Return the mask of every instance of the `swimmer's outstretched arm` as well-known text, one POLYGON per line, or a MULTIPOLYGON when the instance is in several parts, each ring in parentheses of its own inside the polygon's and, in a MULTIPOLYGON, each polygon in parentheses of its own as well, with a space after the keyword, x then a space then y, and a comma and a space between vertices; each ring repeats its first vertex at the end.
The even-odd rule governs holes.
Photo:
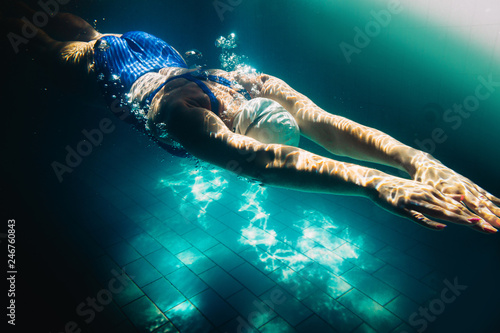
POLYGON ((420 224, 433 229, 442 229, 447 225, 431 220, 431 217, 469 226, 484 232, 493 232, 494 228, 454 200, 445 196, 430 186, 421 183, 392 176, 374 169, 337 161, 323 157, 295 147, 273 144, 263 144, 251 138, 233 133, 213 112, 203 108, 190 106, 188 100, 172 103, 165 103, 161 107, 150 112, 149 125, 154 135, 160 139, 165 130, 186 149, 195 156, 208 162, 270 185, 305 191, 363 196, 371 199, 391 212, 410 219, 420 224))
POLYGON ((443 194, 453 199, 457 202, 461 202, 489 223, 498 228, 500 227, 500 200, 475 184, 470 180, 449 169, 431 155, 405 145, 386 134, 378 130, 364 126, 348 119, 328 113, 317 106, 309 99, 296 91, 283 81, 277 78, 267 75, 261 75, 256 79, 248 81, 249 87, 256 85, 261 97, 271 98, 283 105, 296 119, 303 135, 321 145, 334 154, 389 165, 408 172, 412 179, 423 184, 429 185, 443 194))

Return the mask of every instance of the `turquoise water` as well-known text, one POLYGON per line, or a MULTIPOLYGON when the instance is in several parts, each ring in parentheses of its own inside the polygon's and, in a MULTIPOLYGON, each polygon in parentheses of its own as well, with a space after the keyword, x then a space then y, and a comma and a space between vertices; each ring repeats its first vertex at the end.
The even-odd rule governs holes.
MULTIPOLYGON (((497 332, 498 326, 499 241, 497 236, 485 236, 455 225, 442 232, 432 232, 381 210, 366 199, 305 193, 263 186, 192 160, 169 156, 145 137, 117 119, 103 107, 83 102, 54 84, 47 73, 20 55, 7 71, 10 82, 5 94, 12 97, 6 108, 3 148, 9 157, 3 165, 8 200, 5 213, 18 219, 19 270, 23 275, 18 286, 18 323, 43 331, 60 332, 70 327, 87 332, 421 332, 497 332), (102 119, 109 119, 114 129, 59 182, 50 163, 65 160, 66 146, 75 147, 85 138, 81 131, 98 128, 102 119)), ((430 4, 424 10, 403 0, 403 10, 348 62, 339 46, 342 42, 354 44, 355 26, 364 29, 371 20, 370 11, 388 8, 384 1, 241 1, 220 1, 232 6, 220 16, 212 1, 153 1, 140 3, 108 1, 69 2, 66 8, 94 23, 102 31, 145 30, 169 41, 180 50, 199 49, 209 67, 221 67, 214 41, 233 32, 238 36, 238 54, 247 56, 245 62, 256 69, 282 78, 327 110, 380 129, 413 146, 432 138, 432 131, 441 127, 448 139, 428 147, 436 157, 495 194, 500 194, 497 174, 498 110, 500 94, 494 92, 459 123, 444 117, 449 108, 473 95, 482 78, 499 82, 496 37, 499 21, 486 21, 498 8, 479 0, 473 9, 441 4, 442 21, 432 16, 430 4), (472 20, 450 21, 453 13, 467 10, 476 18, 485 14, 483 26, 472 20)), ((326 154, 305 140, 302 147, 326 154)))

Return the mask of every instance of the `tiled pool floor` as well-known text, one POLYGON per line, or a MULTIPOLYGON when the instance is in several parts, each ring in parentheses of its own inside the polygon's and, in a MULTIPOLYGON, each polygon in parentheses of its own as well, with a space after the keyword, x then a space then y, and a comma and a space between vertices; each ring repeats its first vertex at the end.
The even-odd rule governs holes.
MULTIPOLYGON (((75 250, 86 265, 84 271, 90 292, 104 307, 87 323, 90 315, 79 316, 83 331, 149 332, 413 332, 417 327, 410 317, 420 308, 441 295, 444 279, 464 279, 462 263, 471 264, 475 260, 463 258, 482 250, 463 248, 460 244, 479 244, 484 236, 455 229, 440 233, 429 231, 384 212, 365 199, 304 193, 265 187, 242 180, 226 171, 197 167, 192 161, 171 157, 125 127, 118 126, 118 130, 53 192, 61 194, 52 202, 74 220, 60 229, 58 234, 75 250)), ((78 302, 67 306, 77 308, 78 302)))

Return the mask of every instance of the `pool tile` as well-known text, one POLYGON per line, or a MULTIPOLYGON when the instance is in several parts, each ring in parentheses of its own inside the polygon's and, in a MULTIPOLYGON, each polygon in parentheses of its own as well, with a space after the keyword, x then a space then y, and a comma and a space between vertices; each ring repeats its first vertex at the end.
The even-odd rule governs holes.
POLYGON ((353 333, 378 333, 375 330, 365 323, 364 323, 358 327, 353 333))
POLYGON ((273 230, 278 234, 285 229, 289 227, 288 226, 281 222, 272 218, 272 214, 271 213, 267 222, 267 230, 273 230))
POLYGON ((437 250, 428 246, 420 243, 412 248, 406 251, 407 254, 435 267, 440 267, 441 263, 449 261, 449 255, 443 251, 437 250))
POLYGON ((181 200, 174 192, 167 190, 163 189, 163 191, 156 196, 158 200, 159 200, 165 204, 170 208, 173 208, 178 206, 179 199, 180 200, 181 200))
POLYGON ((208 288, 206 284, 196 275, 187 268, 183 267, 166 276, 167 280, 179 290, 186 298, 190 298, 208 288))
POLYGON ((268 196, 269 200, 282 206, 281 204, 288 201, 290 198, 290 191, 285 189, 280 188, 270 187, 268 191, 268 196))
POLYGON ((302 234, 295 229, 288 227, 277 233, 277 239, 281 240, 283 242, 292 246, 297 246, 300 238, 301 238, 302 234))
POLYGON ((354 314, 348 309, 325 293, 318 291, 313 294, 304 300, 303 303, 309 308, 314 311, 314 313, 331 326, 338 332, 350 332, 362 323, 362 320, 354 314))
POLYGON ((216 218, 219 221, 235 232, 238 233, 244 228, 248 227, 251 224, 250 221, 244 218, 240 215, 235 212, 229 212, 225 214, 216 218))
POLYGON ((157 237, 156 239, 159 243, 173 254, 177 254, 191 247, 191 244, 190 244, 180 236, 174 232, 173 231, 169 231, 157 237))
MULTIPOLYGON (((125 240, 126 239, 144 232, 145 231, 134 222, 125 216, 124 219, 113 225, 114 229, 118 235, 122 236, 125 240)), ((142 226, 143 222, 140 222, 141 226, 142 226)))
POLYGON ((193 224, 192 220, 188 219, 184 216, 179 214, 176 214, 170 218, 165 220, 166 225, 171 229, 181 236, 190 231, 191 231, 197 227, 193 224))
POLYGON ((170 320, 179 330, 179 332, 213 332, 214 327, 198 310, 191 302, 185 301, 164 314, 170 319, 170 320))
POLYGON ((239 180, 231 182, 231 186, 227 187, 226 191, 232 195, 239 200, 243 199, 242 198, 242 194, 248 189, 249 184, 238 179, 239 180))
POLYGON ((405 254, 398 250, 397 250, 390 246, 386 246, 386 247, 375 253, 375 256, 394 266, 408 274, 418 279, 422 278, 432 270, 431 267, 425 264, 419 260, 405 254))
POLYGON ((260 333, 257 329, 250 325, 247 319, 241 316, 232 319, 220 327, 218 332, 227 333, 239 332, 250 333, 260 333))
POLYGON ((122 308, 124 312, 140 333, 141 332, 150 332, 160 327, 168 322, 168 320, 158 308, 146 297, 142 297, 138 299, 122 308))
POLYGON ((131 246, 125 242, 121 242, 106 249, 108 253, 116 262, 119 266, 123 266, 127 264, 140 258, 140 254, 131 246))
POLYGON ((303 321, 303 322, 296 326, 296 331, 299 333, 318 333, 329 332, 333 333, 335 332, 330 324, 329 324, 322 319, 316 314, 315 314, 310 317, 303 321))
POLYGON ((143 221, 152 217, 152 214, 140 206, 136 204, 134 204, 127 207, 128 208, 122 210, 123 213, 134 222, 139 224, 143 221))
POLYGON ((237 312, 219 296, 211 289, 208 289, 203 292, 197 295, 190 299, 191 303, 212 322, 215 326, 219 326, 237 316, 237 312))
POLYGON ((124 209, 135 203, 132 199, 124 194, 124 193, 117 189, 115 189, 109 190, 108 188, 108 190, 100 194, 104 197, 114 206, 119 209, 124 209))
POLYGON ((261 295, 263 293, 276 285, 276 283, 270 279, 265 275, 255 268, 249 264, 245 262, 245 263, 230 271, 230 274, 235 277, 238 281, 246 287, 252 292, 257 295, 261 295))
POLYGON ((365 230, 366 233, 372 236, 401 251, 405 251, 409 249, 418 243, 414 240, 394 230, 389 228, 382 225, 376 225, 371 228, 365 230))
POLYGON ((408 324, 404 323, 403 323, 392 331, 391 333, 412 333, 417 332, 415 328, 414 327, 410 327, 408 324))
POLYGON ((220 295, 224 298, 226 298, 231 295, 242 289, 244 287, 230 275, 219 267, 220 266, 216 266, 199 275, 199 276, 204 282, 212 288, 220 295))
POLYGON ((242 264, 244 260, 232 251, 223 245, 222 244, 218 244, 205 252, 205 255, 226 271, 229 271, 242 264))
POLYGON ((167 250, 162 248, 150 254, 145 257, 162 275, 167 275, 176 270, 184 266, 184 264, 167 250))
POLYGON ((363 232, 358 229, 350 227, 347 227, 338 233, 337 236, 356 246, 369 253, 372 254, 383 248, 386 244, 370 236, 363 232))
POLYGON ((259 298, 268 304, 272 304, 274 307, 274 311, 281 317, 287 321, 290 325, 295 326, 309 317, 313 314, 309 309, 292 295, 287 292, 278 286, 268 291, 259 298))
POLYGON ((338 301, 361 318, 378 332, 390 332, 395 328, 401 324, 401 320, 399 319, 383 307, 378 304, 362 293, 355 289, 353 289, 338 299, 338 301))
POLYGON ((213 217, 209 215, 205 215, 196 221, 196 225, 213 237, 215 235, 227 229, 228 227, 224 224, 213 217))
MULTIPOLYGON (((96 212, 100 220, 102 221, 103 225, 101 225, 101 227, 104 225, 115 225, 119 224, 122 220, 127 219, 128 217, 124 212, 111 205, 106 203, 104 206, 96 210, 96 212)), ((107 200, 103 198, 102 200, 107 200)))
POLYGON ((167 322, 167 323, 153 331, 152 333, 172 333, 179 332, 174 326, 171 322, 167 322))
POLYGON ((271 309, 275 306, 270 302, 265 303, 260 299, 246 289, 243 289, 227 299, 227 302, 233 306, 239 313, 241 318, 236 321, 242 326, 251 326, 258 328, 277 316, 276 313, 271 309), (266 304, 270 304, 270 307, 266 304))
POLYGON ((128 239, 128 242, 143 256, 145 256, 163 247, 155 240, 152 237, 145 233, 141 233, 128 239))
POLYGON ((317 263, 313 263, 313 264, 299 271, 299 274, 311 282, 315 285, 322 291, 334 298, 338 298, 352 288, 347 282, 329 271, 317 263))
POLYGON ((445 274, 439 271, 433 271, 421 279, 419 280, 434 290, 441 290, 443 287, 443 281, 447 278, 445 274))
POLYGON ((165 312, 187 300, 177 289, 172 286, 172 284, 165 279, 161 278, 142 288, 146 294, 155 304, 162 312, 165 312))
POLYGON ((177 254, 176 257, 186 265, 190 269, 196 274, 199 274, 216 265, 207 257, 195 248, 191 248, 177 254))
POLYGON ((313 226, 307 228, 303 230, 303 237, 312 239, 323 247, 329 250, 333 250, 344 244, 346 241, 321 228, 317 226, 313 226))
POLYGON ((293 225, 302 218, 297 213, 293 213, 288 210, 284 210, 280 212, 272 215, 272 218, 286 225, 295 229, 300 232, 302 230, 299 228, 297 228, 293 225))
POLYGON ((386 265, 375 273, 374 274, 379 280, 383 281, 393 288, 412 299, 414 301, 419 304, 423 304, 424 303, 431 298, 435 296, 435 292, 431 289, 414 278, 395 268, 389 265, 386 265))
POLYGON ((163 221, 167 220, 171 218, 177 214, 174 210, 167 205, 162 202, 158 202, 153 204, 146 207, 146 210, 155 217, 161 221, 163 221))
POLYGON ((123 306, 143 296, 144 294, 142 290, 130 279, 128 275, 125 275, 116 280, 122 285, 118 286, 118 283, 114 283, 113 287, 117 288, 119 291, 113 295, 113 298, 119 306, 123 306), (120 288, 123 286, 123 289, 120 288))
POLYGON ((226 191, 224 191, 222 195, 217 202, 233 210, 235 209, 234 204, 235 202, 239 202, 237 201, 240 200, 230 193, 226 191))
POLYGON ((243 258, 249 263, 255 267, 264 274, 268 274, 278 268, 283 266, 283 263, 279 259, 275 258, 265 251, 258 247, 249 247, 249 248, 239 253, 239 255, 243 258))
MULTIPOLYGON (((188 200, 184 200, 180 202, 178 207, 173 208, 178 214, 176 215, 179 222, 179 227, 185 228, 186 222, 196 222, 201 216, 207 215, 200 203, 195 202, 193 203, 188 200)), ((186 232, 188 231, 190 230, 186 230, 186 232)), ((177 231, 180 233, 182 232, 177 231)))
POLYGON ((404 295, 400 295, 384 307, 396 315, 402 320, 407 322, 412 314, 418 310, 420 306, 404 295))
POLYGON ((147 233, 154 238, 155 238, 166 232, 171 231, 171 230, 166 224, 155 217, 152 217, 152 218, 145 220, 141 223, 141 228, 147 233))
POLYGON ((214 246, 219 243, 218 241, 200 228, 196 228, 183 235, 183 238, 187 241, 191 243, 194 247, 203 252, 214 246))
POLYGON ((92 274, 96 277, 98 281, 108 289, 113 292, 113 299, 118 305, 122 306, 130 302, 143 296, 143 293, 130 278, 125 270, 120 269, 109 257, 104 256, 92 261, 92 274))
POLYGON ((306 252, 304 254, 310 258, 315 262, 320 264, 328 270, 337 275, 340 275, 349 270, 354 266, 352 264, 343 258, 337 255, 332 251, 320 246, 313 248, 306 252))
POLYGON ((243 241, 247 240, 240 234, 242 233, 237 233, 230 229, 228 229, 214 236, 218 241, 236 253, 241 252, 251 247, 249 244, 245 244, 243 241))
POLYGON ((302 300, 308 297, 313 293, 319 290, 313 283, 306 279, 296 272, 291 269, 287 267, 283 267, 272 272, 269 276, 273 280, 278 283, 278 285, 297 298, 297 299, 302 300))
POLYGON ((356 266, 360 268, 369 273, 373 273, 385 265, 386 263, 365 251, 349 243, 346 243, 333 251, 341 257, 352 263, 356 266))
POLYGON ((161 278, 161 274, 148 262, 143 258, 141 258, 125 266, 124 269, 127 274, 139 287, 142 287, 160 278, 161 278))
POLYGON ((206 213, 216 218, 218 218, 223 215, 228 213, 235 207, 229 207, 229 208, 222 204, 217 201, 213 201, 215 202, 210 203, 206 209, 206 213))
POLYGON ((265 333, 295 333, 296 331, 294 328, 289 325, 286 321, 279 317, 277 317, 264 325, 264 326, 259 329, 260 332, 265 333))
POLYGON ((151 194, 139 186, 134 184, 123 184, 125 185, 120 185, 122 190, 125 194, 139 205, 143 207, 150 205, 152 201, 157 201, 157 199, 152 196, 151 195, 151 194))
POLYGON ((342 275, 342 276, 348 283, 368 296, 381 305, 384 305, 396 297, 399 293, 395 290, 376 278, 369 274, 358 268, 354 268, 349 271, 342 275))

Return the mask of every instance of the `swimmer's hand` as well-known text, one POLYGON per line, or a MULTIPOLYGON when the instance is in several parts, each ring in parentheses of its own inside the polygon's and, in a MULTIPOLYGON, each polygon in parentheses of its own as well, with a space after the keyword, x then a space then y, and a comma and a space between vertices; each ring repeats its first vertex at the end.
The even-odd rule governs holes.
POLYGON ((483 189, 467 178, 457 173, 444 165, 433 157, 429 155, 419 160, 416 164, 417 166, 412 176, 413 179, 423 184, 431 186, 446 196, 455 200, 456 202, 461 203, 484 220, 482 223, 491 225, 500 229, 500 199, 494 196, 483 189))
POLYGON ((419 182, 387 175, 379 178, 370 186, 373 190, 369 196, 374 201, 382 207, 397 215, 413 220, 419 224, 434 230, 443 230, 447 225, 432 219, 437 219, 472 227, 472 228, 485 233, 493 233, 497 230, 477 215, 472 212, 458 201, 449 196, 442 193, 433 186, 419 182))

